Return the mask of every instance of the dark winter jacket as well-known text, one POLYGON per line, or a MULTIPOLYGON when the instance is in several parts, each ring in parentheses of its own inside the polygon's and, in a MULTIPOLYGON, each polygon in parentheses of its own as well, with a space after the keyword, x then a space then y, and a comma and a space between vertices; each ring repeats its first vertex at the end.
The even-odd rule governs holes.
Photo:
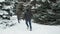
POLYGON ((17 4, 16 10, 16 14, 19 18, 20 17, 23 11, 23 4, 19 3, 20 4, 17 4))
POLYGON ((24 17, 26 20, 30 20, 32 17, 32 13, 30 9, 26 9, 26 11, 24 15, 24 17))

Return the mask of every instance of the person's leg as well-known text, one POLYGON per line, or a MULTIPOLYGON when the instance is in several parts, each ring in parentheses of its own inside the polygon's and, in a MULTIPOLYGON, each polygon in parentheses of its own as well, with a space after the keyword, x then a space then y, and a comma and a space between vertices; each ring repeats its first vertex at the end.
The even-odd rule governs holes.
POLYGON ((19 19, 18 18, 18 23, 20 23, 19 19))
POLYGON ((31 19, 29 20, 30 30, 31 32, 32 30, 31 19))
POLYGON ((18 22, 19 24, 20 22, 20 20, 19 22, 20 18, 21 17, 17 16, 18 22))
POLYGON ((26 24, 27 28, 29 27, 28 22, 28 20, 26 20, 26 24))

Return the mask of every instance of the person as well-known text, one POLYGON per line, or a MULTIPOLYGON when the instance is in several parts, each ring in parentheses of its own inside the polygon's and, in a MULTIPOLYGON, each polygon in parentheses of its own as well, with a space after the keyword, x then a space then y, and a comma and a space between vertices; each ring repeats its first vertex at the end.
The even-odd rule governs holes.
POLYGON ((21 19, 21 15, 23 11, 23 3, 18 3, 17 7, 16 8, 16 13, 18 21, 19 24, 21 22, 19 20, 21 19))
POLYGON ((31 8, 27 8, 25 13, 24 16, 26 23, 28 29, 30 26, 30 31, 32 31, 32 27, 31 23, 32 13, 30 9, 31 8), (29 24, 29 25, 28 26, 28 24, 29 24))

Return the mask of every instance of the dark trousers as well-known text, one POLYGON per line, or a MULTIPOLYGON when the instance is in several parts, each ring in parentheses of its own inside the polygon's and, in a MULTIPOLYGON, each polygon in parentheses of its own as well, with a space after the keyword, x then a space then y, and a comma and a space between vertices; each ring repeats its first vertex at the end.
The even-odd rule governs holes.
POLYGON ((28 28, 29 26, 31 31, 32 30, 31 19, 26 19, 26 24, 28 28))
POLYGON ((20 16, 17 16, 18 22, 19 24, 20 22, 19 19, 20 21, 20 16))

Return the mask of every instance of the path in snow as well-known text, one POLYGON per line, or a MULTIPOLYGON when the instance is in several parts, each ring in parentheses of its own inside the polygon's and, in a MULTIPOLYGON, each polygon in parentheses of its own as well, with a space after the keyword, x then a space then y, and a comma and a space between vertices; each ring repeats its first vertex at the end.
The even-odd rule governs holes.
MULTIPOLYGON (((18 22, 15 26, 5 29, 0 29, 0 34, 60 34, 60 26, 52 26, 44 25, 33 23, 32 24, 33 29, 34 30, 30 31, 26 29, 25 21, 23 20, 19 21, 22 23, 19 24, 18 22)), ((13 19, 17 18, 15 17, 13 17, 13 19)), ((14 23, 16 21, 18 20, 14 20, 14 23)))

